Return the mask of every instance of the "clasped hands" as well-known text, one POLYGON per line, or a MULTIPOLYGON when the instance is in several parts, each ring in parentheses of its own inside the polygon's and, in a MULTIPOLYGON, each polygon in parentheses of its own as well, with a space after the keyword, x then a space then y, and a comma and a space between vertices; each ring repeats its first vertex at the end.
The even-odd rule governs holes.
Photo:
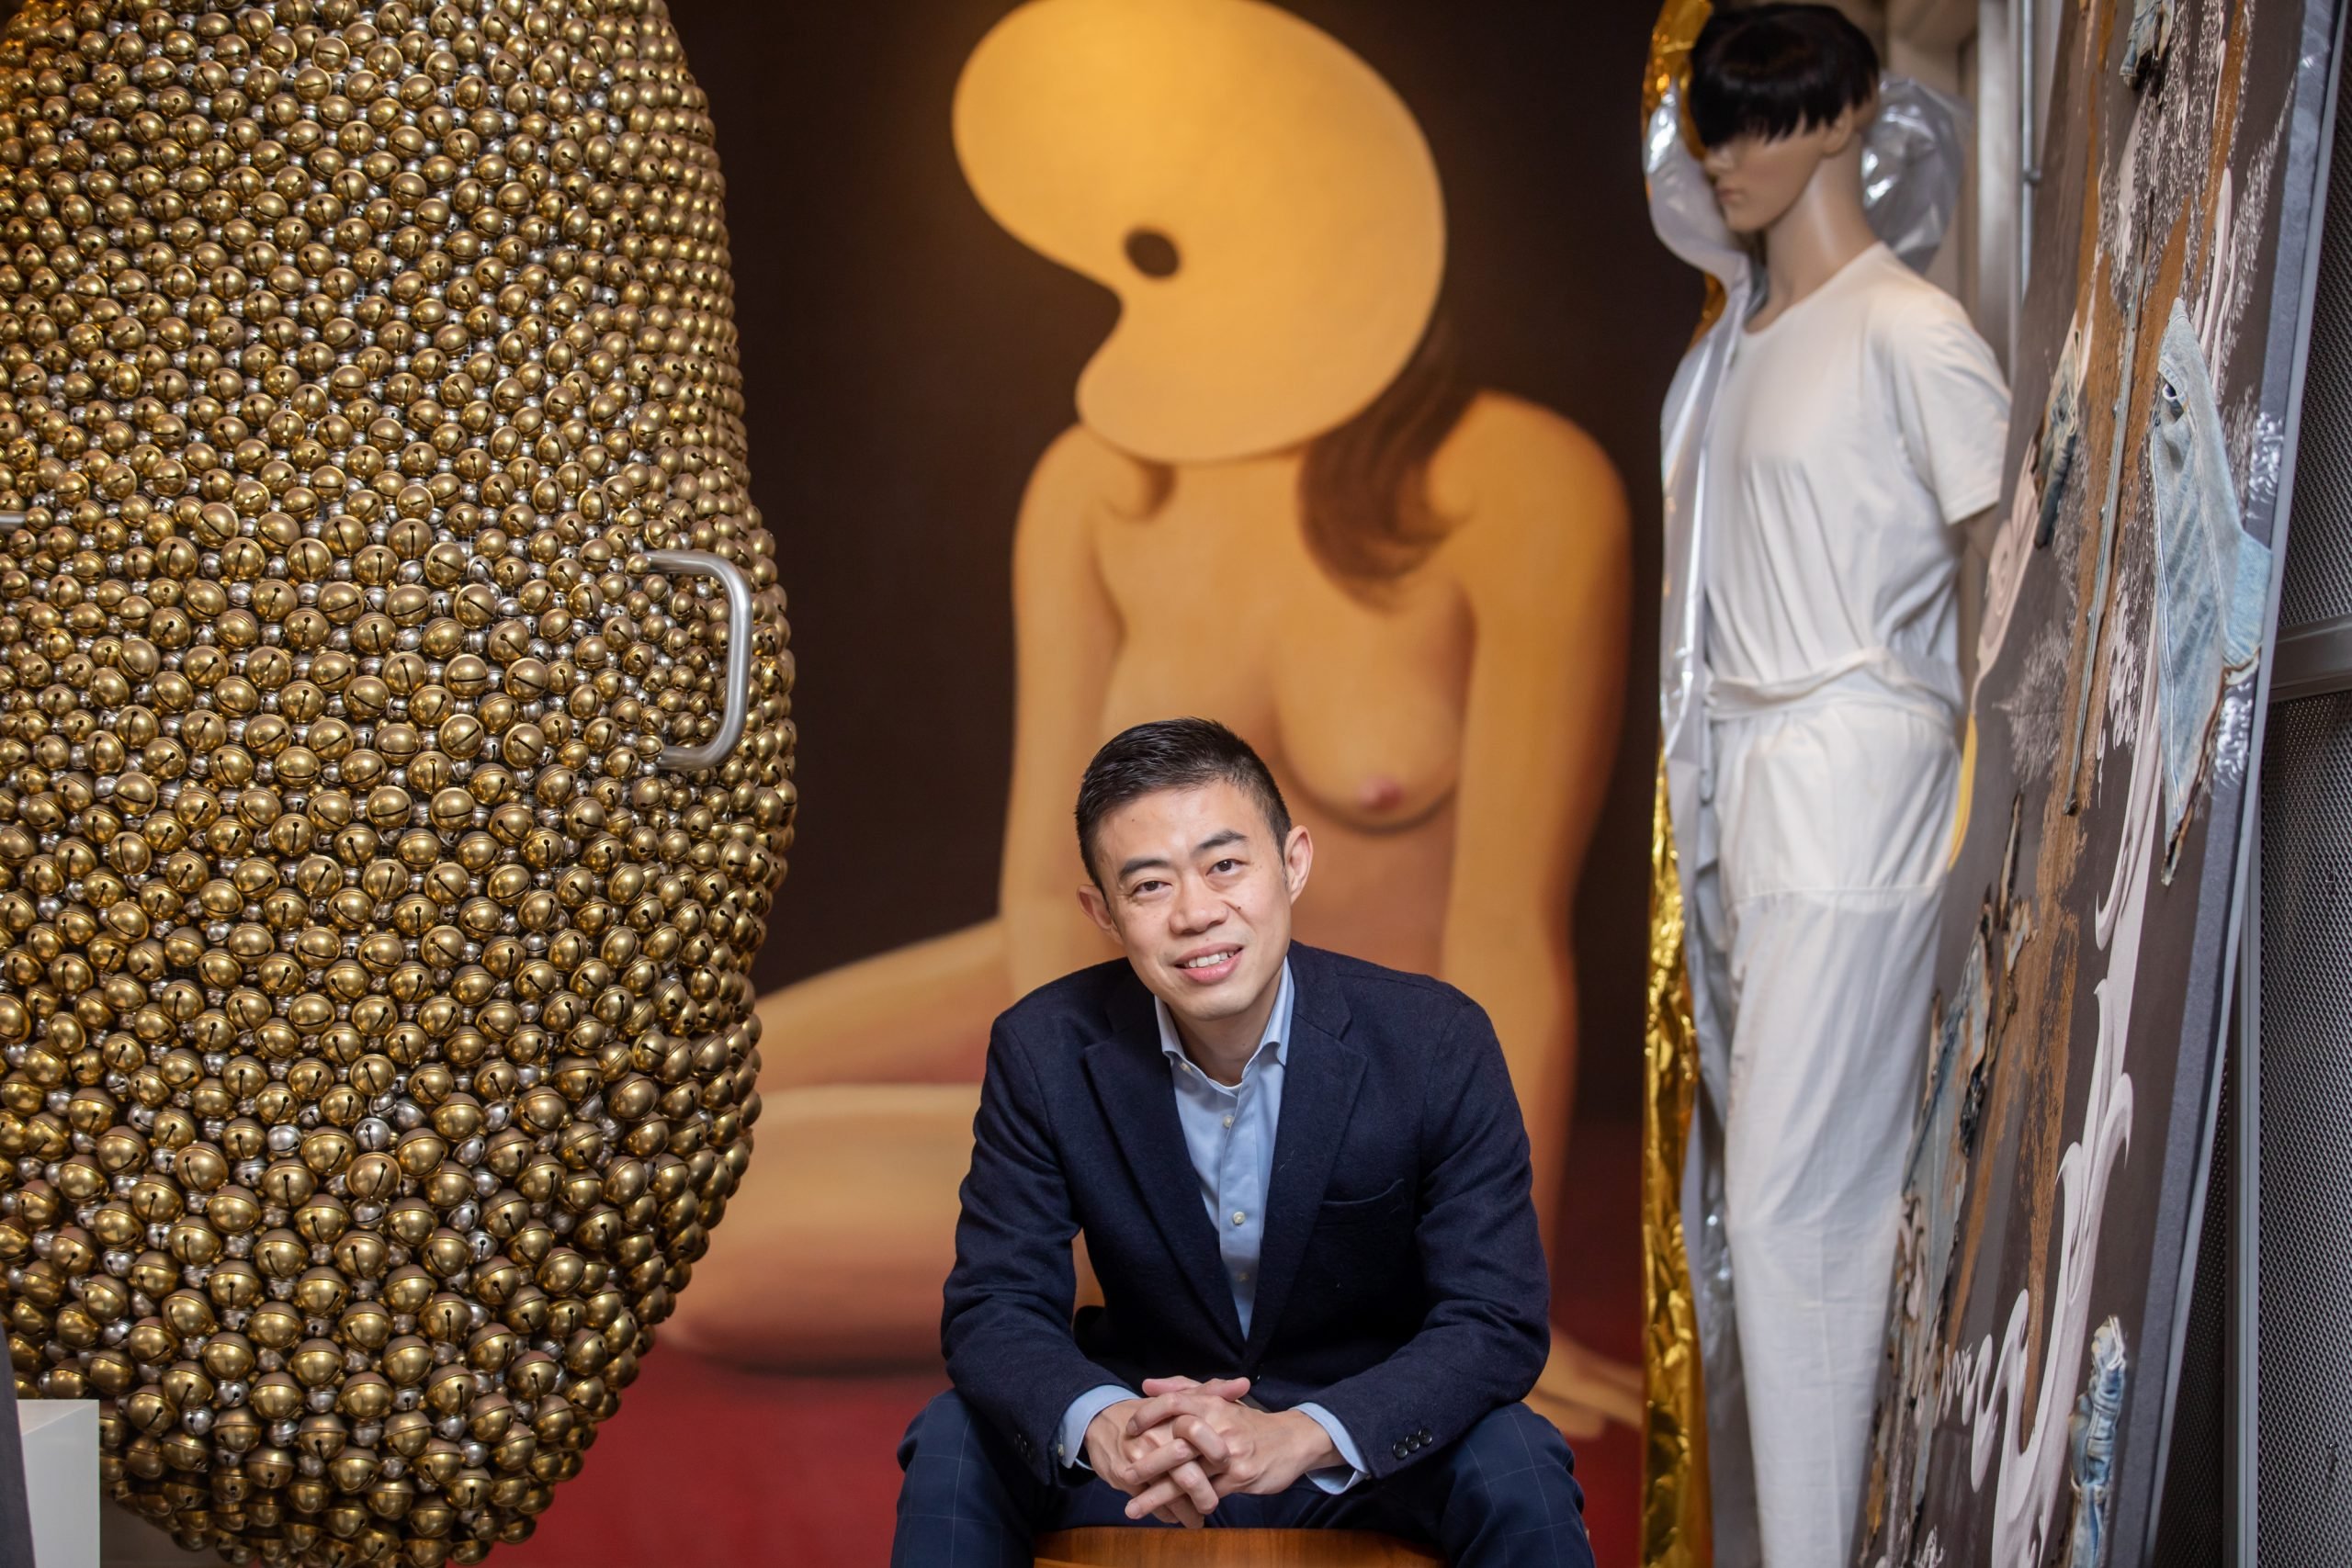
POLYGON ((1132 1521, 1150 1517, 1198 1529, 1222 1497, 1237 1493, 1265 1495, 1284 1491, 1310 1471, 1344 1462, 1320 1422, 1295 1411, 1266 1412, 1238 1403, 1251 1385, 1247 1378, 1216 1379, 1204 1383, 1182 1376, 1145 1380, 1142 1397, 1106 1406, 1087 1427, 1088 1460, 1097 1476, 1131 1495, 1125 1513, 1132 1521))

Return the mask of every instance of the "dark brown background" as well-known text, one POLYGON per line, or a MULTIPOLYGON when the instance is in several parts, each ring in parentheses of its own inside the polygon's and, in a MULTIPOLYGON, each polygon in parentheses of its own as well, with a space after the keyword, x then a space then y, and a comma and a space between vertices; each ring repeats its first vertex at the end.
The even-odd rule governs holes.
MULTIPOLYGON (((753 493, 776 540, 798 662, 800 830, 757 973, 765 988, 990 914, 1010 768, 1012 677, 1010 541, 1020 492, 1038 454, 1071 420, 1076 375, 1113 322, 1111 296, 1023 247, 984 215, 961 178, 948 133, 952 87, 972 46, 1010 6, 998 0, 863 0, 857 5, 778 5, 767 0, 673 0, 673 11, 720 132, 748 404, 753 493)), ((1586 1113, 1629 1112, 1637 1097, 1655 712, 1657 408, 1700 306, 1697 276, 1667 254, 1649 232, 1639 170, 1639 86, 1654 7, 1641 0, 1298 0, 1287 6, 1353 48, 1401 94, 1430 138, 1449 203, 1450 256, 1444 304, 1473 380, 1546 404, 1590 431, 1614 457, 1635 509, 1635 602, 1625 717, 1609 803, 1577 900, 1586 1113)))

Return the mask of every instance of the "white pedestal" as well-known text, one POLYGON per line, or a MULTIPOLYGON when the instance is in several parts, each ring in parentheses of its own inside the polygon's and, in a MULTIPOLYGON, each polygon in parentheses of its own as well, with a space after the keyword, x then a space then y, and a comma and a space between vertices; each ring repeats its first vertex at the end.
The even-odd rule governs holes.
POLYGON ((37 1568, 99 1568, 99 1521, 97 1403, 91 1400, 20 1400, 17 1405, 37 1568))

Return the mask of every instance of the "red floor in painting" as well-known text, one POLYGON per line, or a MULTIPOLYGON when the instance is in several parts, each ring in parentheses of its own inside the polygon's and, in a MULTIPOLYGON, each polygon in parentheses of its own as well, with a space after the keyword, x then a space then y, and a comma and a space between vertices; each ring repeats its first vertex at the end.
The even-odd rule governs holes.
MULTIPOLYGON (((561 1488, 531 1542, 493 1555, 504 1568, 666 1568, 672 1564, 780 1564, 794 1568, 870 1568, 887 1562, 899 1474, 892 1452, 907 1421, 944 1380, 936 1374, 843 1378, 756 1375, 679 1351, 656 1349, 574 1481, 561 1488)), ((1555 1321, 1592 1348, 1630 1361, 1639 1355, 1638 1128, 1620 1123, 1580 1124, 1570 1157, 1572 1191, 1555 1266, 1555 1321)), ((1630 1568, 1635 1560, 1641 1445, 1637 1432, 1612 1425, 1601 1438, 1577 1444, 1578 1472, 1587 1492, 1587 1522, 1600 1568, 1630 1568)))

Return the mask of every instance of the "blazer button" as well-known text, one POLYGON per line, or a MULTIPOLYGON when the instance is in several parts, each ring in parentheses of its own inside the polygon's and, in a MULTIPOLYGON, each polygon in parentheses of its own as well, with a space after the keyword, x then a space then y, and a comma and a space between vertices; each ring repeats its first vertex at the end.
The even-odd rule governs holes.
POLYGON ((1418 1435, 1420 1441, 1425 1444, 1433 1440, 1430 1432, 1426 1429, 1422 1429, 1418 1435))
POLYGON ((1405 1459, 1411 1450, 1407 1442, 1399 1441, 1394 1445, 1392 1451, 1395 1457, 1400 1460, 1405 1459))

